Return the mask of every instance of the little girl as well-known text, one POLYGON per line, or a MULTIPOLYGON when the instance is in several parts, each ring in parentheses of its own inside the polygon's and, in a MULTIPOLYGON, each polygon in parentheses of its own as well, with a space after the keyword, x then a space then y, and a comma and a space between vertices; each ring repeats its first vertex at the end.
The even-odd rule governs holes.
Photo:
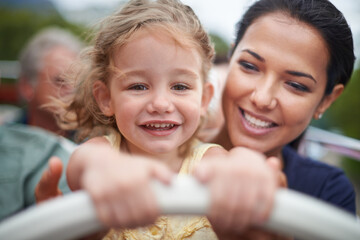
MULTIPOLYGON (((75 72, 69 79, 74 81, 75 89, 73 95, 64 102, 58 112, 60 123, 64 129, 77 129, 81 140, 88 139, 71 156, 67 170, 68 184, 72 190, 86 189, 93 199, 99 217, 105 226, 122 228, 119 230, 111 230, 104 239, 218 239, 206 217, 159 217, 159 210, 149 184, 154 178, 168 185, 174 173, 189 174, 193 172, 195 167, 204 156, 216 157, 228 164, 229 170, 243 149, 237 149, 227 152, 217 145, 200 143, 194 136, 206 111, 213 92, 212 84, 206 82, 213 55, 213 50, 208 36, 191 8, 182 4, 176 0, 130 0, 122 9, 106 19, 98 31, 94 45, 89 48, 79 71, 75 72), (148 227, 129 229, 154 223, 156 223, 148 227)), ((258 185, 249 184, 252 180, 240 172, 230 172, 221 182, 215 173, 212 179, 215 191, 211 190, 213 197, 212 205, 209 216, 221 230, 232 228, 240 229, 250 223, 260 223, 268 215, 276 185, 275 178, 265 167, 263 156, 249 152, 264 176, 258 185), (248 195, 247 200, 240 206, 241 195, 248 195), (240 178, 247 178, 245 183, 241 184, 240 178), (235 181, 239 181, 238 188, 233 187, 235 181)), ((210 182, 209 176, 202 176, 200 169, 197 174, 199 179, 210 182)))

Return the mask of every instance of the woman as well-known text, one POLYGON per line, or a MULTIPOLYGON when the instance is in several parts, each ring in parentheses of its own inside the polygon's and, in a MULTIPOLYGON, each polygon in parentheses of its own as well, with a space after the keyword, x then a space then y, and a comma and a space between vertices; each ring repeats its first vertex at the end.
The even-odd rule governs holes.
MULTIPOLYGON (((355 194, 352 185, 341 170, 313 160, 301 157, 288 144, 301 135, 306 129, 312 118, 319 119, 343 91, 352 73, 355 58, 351 31, 341 12, 327 0, 261 0, 254 3, 244 15, 238 26, 235 43, 231 55, 222 101, 225 120, 225 126, 217 137, 211 141, 223 145, 227 150, 237 146, 242 146, 264 153, 268 157, 277 157, 281 162, 282 169, 286 176, 289 188, 318 198, 355 214, 355 194)), ((213 177, 203 169, 221 169, 221 164, 214 162, 211 166, 203 167, 202 171, 205 181, 213 177)), ((243 237, 247 239, 263 239, 264 235, 255 231, 249 231, 243 237)), ((272 240, 272 235, 266 238, 272 240)))
POLYGON ((331 104, 339 97, 351 76, 355 59, 354 55, 352 35, 351 31, 341 12, 327 0, 261 0, 252 5, 238 25, 235 44, 231 56, 226 84, 223 94, 223 108, 226 125, 215 141, 228 149, 234 146, 244 146, 265 153, 268 157, 274 156, 280 159, 287 178, 289 188, 308 194, 334 204, 355 214, 355 196, 352 186, 341 171, 322 163, 302 158, 292 149, 286 145, 298 137, 308 126, 312 118, 319 119, 331 104))

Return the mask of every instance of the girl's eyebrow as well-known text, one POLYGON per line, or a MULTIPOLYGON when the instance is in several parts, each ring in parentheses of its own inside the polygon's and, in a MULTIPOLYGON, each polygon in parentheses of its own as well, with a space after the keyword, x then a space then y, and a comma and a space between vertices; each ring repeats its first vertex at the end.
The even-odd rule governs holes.
POLYGON ((248 53, 257 59, 262 62, 265 62, 265 59, 258 54, 253 51, 248 49, 244 49, 243 51, 242 49, 242 52, 246 52, 248 53))
POLYGON ((172 73, 176 75, 179 75, 186 76, 192 79, 196 79, 200 77, 199 75, 192 71, 186 69, 182 69, 178 68, 179 69, 175 69, 172 73))
POLYGON ((303 77, 308 78, 312 80, 316 83, 317 83, 316 79, 310 74, 305 73, 297 71, 287 70, 286 73, 287 73, 294 76, 299 77, 303 77))

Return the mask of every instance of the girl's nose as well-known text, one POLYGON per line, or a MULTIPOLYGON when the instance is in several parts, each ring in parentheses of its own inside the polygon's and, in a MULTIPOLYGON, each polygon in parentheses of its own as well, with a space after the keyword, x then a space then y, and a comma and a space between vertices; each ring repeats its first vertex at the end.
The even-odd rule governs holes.
POLYGON ((147 109, 150 113, 161 113, 159 114, 165 113, 169 113, 173 111, 174 110, 174 106, 171 99, 168 95, 163 93, 157 92, 156 94, 155 92, 149 102, 147 109))

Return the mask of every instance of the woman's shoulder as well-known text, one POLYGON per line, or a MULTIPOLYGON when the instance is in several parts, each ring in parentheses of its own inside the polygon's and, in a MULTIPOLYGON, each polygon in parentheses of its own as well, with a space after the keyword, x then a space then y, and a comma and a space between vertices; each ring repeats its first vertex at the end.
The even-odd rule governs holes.
POLYGON ((302 156, 289 146, 288 146, 283 149, 284 167, 284 171, 287 177, 289 188, 312 196, 326 201, 348 210, 351 212, 355 212, 355 192, 352 184, 345 174, 343 170, 337 167, 306 157, 302 156))
POLYGON ((336 167, 320 161, 307 157, 301 155, 295 150, 289 146, 285 146, 283 150, 284 170, 285 173, 290 175, 290 174, 299 172, 300 171, 306 171, 310 173, 305 175, 312 175, 311 172, 316 172, 316 176, 322 175, 323 174, 327 175, 328 174, 333 174, 337 175, 344 172, 342 170, 336 167))

